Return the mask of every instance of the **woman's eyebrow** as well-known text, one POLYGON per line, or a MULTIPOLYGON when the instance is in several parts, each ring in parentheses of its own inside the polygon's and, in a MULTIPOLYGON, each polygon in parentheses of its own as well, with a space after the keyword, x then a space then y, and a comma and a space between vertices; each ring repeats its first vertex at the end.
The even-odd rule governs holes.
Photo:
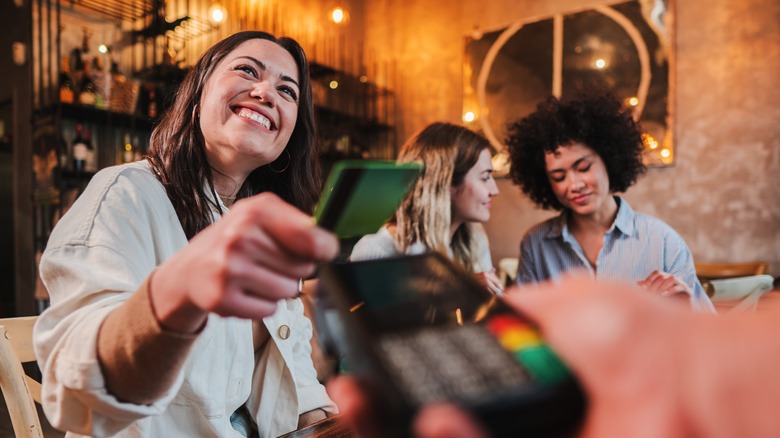
MULTIPOLYGON (((267 71, 267 66, 261 61, 251 56, 244 55, 237 58, 238 59, 244 58, 251 61, 256 64, 259 69, 263 71, 267 71)), ((290 82, 294 84, 300 89, 299 83, 291 77, 280 73, 280 79, 290 82)))

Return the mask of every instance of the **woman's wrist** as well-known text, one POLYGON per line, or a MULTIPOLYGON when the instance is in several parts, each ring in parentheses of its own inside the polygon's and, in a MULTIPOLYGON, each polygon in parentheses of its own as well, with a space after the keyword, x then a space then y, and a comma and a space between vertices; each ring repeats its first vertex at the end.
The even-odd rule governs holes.
POLYGON ((192 334, 200 331, 208 318, 208 313, 199 308, 187 298, 186 293, 177 293, 177 288, 168 286, 168 278, 155 270, 151 275, 149 283, 149 294, 154 316, 162 328, 169 331, 185 334, 192 334))

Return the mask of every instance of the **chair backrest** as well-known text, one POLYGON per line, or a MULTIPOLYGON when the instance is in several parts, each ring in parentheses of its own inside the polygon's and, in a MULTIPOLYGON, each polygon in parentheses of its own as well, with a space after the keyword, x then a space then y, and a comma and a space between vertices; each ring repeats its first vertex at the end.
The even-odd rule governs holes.
POLYGON ((755 275, 761 275, 766 273, 768 269, 768 262, 756 261, 758 262, 726 263, 695 263, 696 274, 699 278, 704 280, 709 279, 716 279, 740 277, 755 275))
POLYGON ((498 277, 502 284, 506 287, 511 285, 515 283, 517 273, 519 265, 519 258, 506 257, 499 260, 498 267, 498 277))
POLYGON ((41 400, 41 391, 39 383, 25 374, 22 363, 34 361, 35 357, 32 340, 32 329, 37 317, 21 317, 0 319, 0 386, 9 412, 16 437, 30 437, 43 438, 43 434, 35 403, 41 400))
POLYGON ((761 297, 772 289, 774 278, 769 275, 753 275, 749 276, 709 280, 709 281, 713 293, 711 298, 714 303, 723 302, 733 302, 738 304, 729 311, 733 313, 751 310, 755 310, 761 297))

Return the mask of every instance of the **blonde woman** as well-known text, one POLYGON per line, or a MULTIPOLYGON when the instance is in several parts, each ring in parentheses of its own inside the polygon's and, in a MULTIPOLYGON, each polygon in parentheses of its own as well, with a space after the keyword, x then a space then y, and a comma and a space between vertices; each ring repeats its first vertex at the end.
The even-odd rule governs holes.
POLYGON ((393 218, 376 233, 365 236, 354 246, 350 259, 354 261, 380 258, 429 250, 439 251, 447 255, 458 264, 470 271, 493 293, 501 293, 503 288, 493 268, 487 238, 481 224, 489 220, 491 201, 499 192, 492 174, 490 144, 486 139, 464 127, 446 123, 432 123, 404 143, 397 162, 421 161, 424 165, 424 170, 410 193, 398 208, 393 218))

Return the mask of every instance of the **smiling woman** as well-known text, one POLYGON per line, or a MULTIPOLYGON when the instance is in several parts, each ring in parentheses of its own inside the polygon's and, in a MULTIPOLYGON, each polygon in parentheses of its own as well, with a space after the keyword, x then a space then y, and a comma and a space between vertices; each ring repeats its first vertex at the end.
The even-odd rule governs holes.
POLYGON ((217 193, 224 196, 234 196, 247 176, 256 169, 277 159, 286 147, 296 123, 298 107, 299 77, 296 63, 291 54, 276 43, 266 40, 254 39, 242 43, 219 64, 206 84, 199 106, 200 124, 211 167, 215 170, 214 181, 217 193))
POLYGON ((499 194, 493 175, 490 144, 485 138, 464 127, 446 123, 432 123, 410 138, 402 147, 398 158, 398 162, 422 162, 425 166, 415 185, 399 207, 390 221, 376 233, 363 237, 354 247, 351 256, 352 260, 372 259, 425 250, 438 251, 450 257, 467 270, 473 273, 492 292, 499 293, 504 289, 493 268, 487 238, 481 225, 490 219, 491 199, 499 194))
POLYGON ((310 215, 319 185, 319 167, 313 156, 315 144, 312 102, 306 57, 297 42, 260 32, 244 32, 232 35, 206 51, 183 82, 173 104, 153 133, 147 160, 109 168, 97 173, 76 203, 55 227, 40 264, 41 277, 50 292, 52 307, 39 318, 34 338, 44 381, 42 390, 49 419, 57 428, 88 436, 278 436, 320 419, 336 410, 317 379, 311 359, 311 325, 298 298, 298 279, 310 275, 316 263, 335 257, 338 245, 335 236, 314 226, 310 215))
POLYGON ((565 102, 553 97, 538 105, 535 112, 510 125, 507 142, 510 156, 512 179, 539 207, 561 211, 561 215, 533 227, 524 237, 520 245, 520 264, 517 283, 529 283, 555 279, 570 271, 585 270, 596 278, 611 278, 634 282, 651 292, 663 295, 678 295, 689 299, 694 310, 715 312, 696 275, 692 256, 683 239, 669 226, 658 219, 633 211, 624 199, 615 195, 626 191, 646 169, 642 161, 643 146, 641 133, 631 114, 613 94, 595 91, 565 102))

